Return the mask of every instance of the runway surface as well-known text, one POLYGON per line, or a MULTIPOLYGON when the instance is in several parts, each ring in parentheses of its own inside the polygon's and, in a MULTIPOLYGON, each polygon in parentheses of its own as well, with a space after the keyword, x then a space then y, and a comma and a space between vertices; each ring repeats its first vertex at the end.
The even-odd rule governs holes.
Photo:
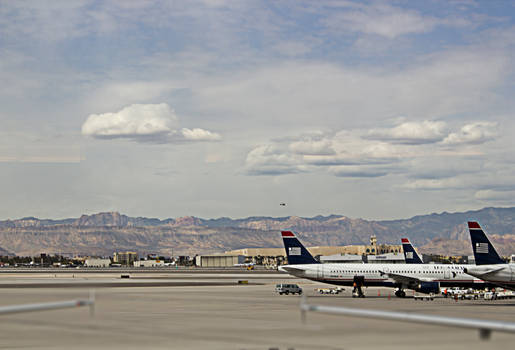
MULTIPOLYGON (((419 325, 317 314, 308 314, 306 325, 301 322, 298 296, 279 296, 274 291, 274 283, 299 281, 280 274, 239 273, 218 275, 197 273, 193 276, 158 274, 140 274, 123 282, 119 274, 91 273, 74 279, 86 278, 96 283, 128 283, 125 288, 95 287, 96 302, 95 313, 91 318, 87 308, 0 316, 1 337, 0 348, 62 349, 66 348, 83 349, 99 348, 122 349, 272 349, 414 349, 461 349, 512 348, 515 336, 494 332, 489 342, 479 341, 477 331, 445 327, 419 325), (141 281, 198 283, 186 286, 140 286, 141 281), (237 284, 237 280, 249 280, 250 285, 237 284), (209 283, 231 283, 227 285, 198 285, 209 283)), ((416 301, 411 298, 401 299, 388 296, 389 289, 368 288, 366 299, 351 299, 349 288, 341 295, 320 295, 315 293, 314 288, 328 286, 300 281, 310 303, 372 309, 388 310, 511 321, 515 320, 515 301, 456 301, 440 298, 431 302, 416 301)), ((0 275, 1 285, 29 283, 51 283, 50 287, 32 288, 2 288, 0 305, 7 305, 87 298, 90 288, 59 288, 58 283, 76 283, 56 273, 44 275, 8 274, 0 275)))
POLYGON ((253 271, 249 272, 244 270, 204 270, 200 269, 192 270, 166 271, 160 270, 154 271, 134 269, 115 272, 109 269, 96 272, 89 270, 75 270, 71 273, 65 270, 56 269, 52 270, 30 270, 17 273, 12 271, 5 274, 0 273, 0 289, 11 288, 88 288, 115 287, 157 287, 190 286, 239 285, 243 282, 250 285, 268 283, 278 280, 304 281, 292 277, 286 274, 275 271, 253 271))

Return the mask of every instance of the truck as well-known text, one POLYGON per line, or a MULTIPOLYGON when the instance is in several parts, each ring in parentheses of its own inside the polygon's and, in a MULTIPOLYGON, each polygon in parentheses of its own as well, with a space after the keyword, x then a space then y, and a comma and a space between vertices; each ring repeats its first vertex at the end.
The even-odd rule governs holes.
POLYGON ((296 284, 277 284, 275 290, 275 291, 281 295, 284 294, 288 295, 289 294, 296 294, 301 295, 303 291, 301 287, 300 287, 296 284))

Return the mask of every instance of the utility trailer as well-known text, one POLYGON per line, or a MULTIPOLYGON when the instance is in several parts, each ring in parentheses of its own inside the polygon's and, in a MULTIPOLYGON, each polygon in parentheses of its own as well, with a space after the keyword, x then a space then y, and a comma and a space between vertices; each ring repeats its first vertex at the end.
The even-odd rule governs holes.
POLYGON ((416 294, 413 296, 414 300, 431 301, 435 300, 434 299, 434 294, 432 293, 430 294, 416 294))
POLYGON ((320 294, 338 294, 345 290, 343 289, 345 288, 338 287, 334 287, 336 288, 317 288, 314 290, 320 294))

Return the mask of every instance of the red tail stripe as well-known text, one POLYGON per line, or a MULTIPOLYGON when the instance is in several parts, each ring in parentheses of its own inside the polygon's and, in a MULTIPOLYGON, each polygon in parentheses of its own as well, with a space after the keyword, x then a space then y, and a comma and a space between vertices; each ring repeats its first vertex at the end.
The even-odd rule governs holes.
POLYGON ((296 236, 292 233, 294 232, 289 231, 281 231, 282 237, 294 237, 296 236))
POLYGON ((405 238, 401 238, 402 243, 409 243, 409 239, 405 238))
POLYGON ((468 222, 468 225, 469 229, 481 229, 480 225, 476 222, 468 222))

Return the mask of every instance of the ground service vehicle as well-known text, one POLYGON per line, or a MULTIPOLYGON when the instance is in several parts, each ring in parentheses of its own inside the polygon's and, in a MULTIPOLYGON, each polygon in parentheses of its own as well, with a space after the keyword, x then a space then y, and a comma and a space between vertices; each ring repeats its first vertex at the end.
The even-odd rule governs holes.
POLYGON ((314 290, 320 294, 338 294, 345 290, 344 289, 340 287, 335 287, 337 288, 318 288, 314 290))
POLYGON ((288 295, 289 294, 297 294, 301 295, 302 293, 302 288, 301 288, 296 284, 277 284, 275 289, 280 295, 284 294, 288 295))

